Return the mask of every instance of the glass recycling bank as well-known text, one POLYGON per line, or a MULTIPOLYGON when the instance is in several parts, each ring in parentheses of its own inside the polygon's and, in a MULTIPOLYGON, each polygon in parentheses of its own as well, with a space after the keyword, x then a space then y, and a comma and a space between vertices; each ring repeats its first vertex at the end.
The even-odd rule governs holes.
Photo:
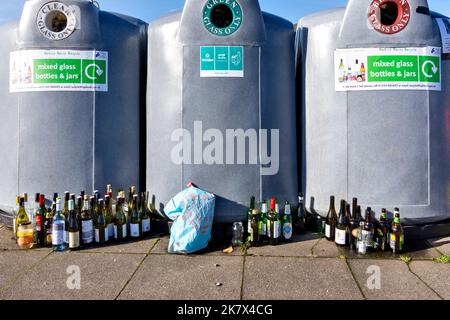
POLYGON ((191 182, 217 197, 214 221, 223 225, 246 220, 251 195, 260 201, 274 197, 282 203, 289 202, 296 212, 299 192, 304 194, 307 212, 327 217, 330 195, 340 199, 357 198, 363 207, 371 207, 377 217, 385 207, 392 216, 394 208, 400 208, 403 224, 412 227, 409 235, 420 237, 430 233, 450 233, 450 18, 430 10, 426 0, 349 0, 346 8, 325 11, 301 18, 297 26, 282 18, 262 11, 257 0, 186 0, 183 10, 157 19, 149 24, 139 19, 100 10, 101 1, 75 0, 27 0, 20 19, 0 25, 0 56, 4 62, 0 68, 0 216, 11 217, 16 208, 15 195, 86 190, 102 190, 111 183, 117 191, 136 185, 138 191, 148 191, 155 210, 163 217, 166 203, 191 182))

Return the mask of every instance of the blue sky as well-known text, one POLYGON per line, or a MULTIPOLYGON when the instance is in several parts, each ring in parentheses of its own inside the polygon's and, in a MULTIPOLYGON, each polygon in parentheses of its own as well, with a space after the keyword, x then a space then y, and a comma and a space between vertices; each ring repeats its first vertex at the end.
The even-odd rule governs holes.
MULTIPOLYGON (((145 21, 151 21, 156 18, 169 12, 176 11, 183 7, 184 0, 97 0, 100 4, 103 10, 119 12, 125 14, 137 17, 145 21)), ((346 5, 347 0, 260 0, 262 10, 279 15, 295 22, 301 17, 311 13, 325 9, 346 5)), ((19 17, 25 0, 0 0, 0 22, 6 21, 19 17)), ((450 0, 429 0, 430 8, 434 11, 450 16, 450 0)))

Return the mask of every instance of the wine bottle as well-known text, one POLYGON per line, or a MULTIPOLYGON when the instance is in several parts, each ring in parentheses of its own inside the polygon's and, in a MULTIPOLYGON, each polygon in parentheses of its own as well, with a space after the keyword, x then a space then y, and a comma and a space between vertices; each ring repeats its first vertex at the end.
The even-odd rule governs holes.
POLYGON ((283 221, 282 225, 283 237, 284 242, 292 242, 293 230, 292 222, 291 209, 290 202, 286 201, 285 205, 283 221))
POLYGON ((111 241, 114 237, 114 219, 112 213, 112 208, 110 195, 106 195, 105 198, 104 215, 107 227, 108 233, 108 237, 111 241))
POLYGON ((304 197, 303 193, 300 193, 298 197, 298 202, 299 202, 298 206, 297 215, 295 219, 294 220, 294 228, 297 234, 304 234, 306 231, 306 217, 307 217, 305 208, 304 197))
POLYGON ((256 205, 256 199, 253 195, 250 200, 250 204, 249 209, 247 213, 247 231, 248 237, 250 237, 252 233, 252 226, 253 210, 255 209, 256 205))
POLYGON ((346 208, 346 204, 345 200, 341 200, 341 202, 339 216, 338 222, 335 228, 335 241, 338 246, 346 246, 347 244, 347 226, 346 208))
POLYGON ((259 233, 259 244, 263 244, 267 242, 268 238, 267 237, 267 205, 266 200, 263 200, 261 207, 261 209, 259 221, 259 229, 258 227, 259 233))
POLYGON ((137 195, 133 195, 132 207, 130 223, 130 236, 133 238, 139 238, 142 234, 141 223, 139 213, 137 206, 137 195))
POLYGON ((270 201, 270 209, 268 215, 268 228, 269 244, 273 246, 278 244, 279 236, 280 236, 279 232, 278 215, 277 211, 276 210, 276 200, 277 199, 273 198, 270 201))
POLYGON ((259 234, 260 236, 259 229, 259 219, 260 215, 257 209, 256 208, 252 210, 251 230, 251 232, 249 238, 250 244, 253 246, 258 246, 259 244, 259 234))
POLYGON ((82 242, 82 246, 89 246, 93 244, 94 240, 94 221, 92 216, 92 212, 90 206, 90 201, 89 197, 85 194, 83 209, 81 215, 81 226, 82 242))
POLYGON ((45 231, 45 246, 47 247, 51 247, 52 245, 52 234, 53 216, 53 212, 56 211, 56 204, 54 201, 52 204, 52 208, 47 208, 46 210, 46 214, 44 223, 45 231))
POLYGON ((19 208, 17 216, 15 222, 15 228, 16 232, 15 237, 17 240, 17 232, 19 225, 25 224, 26 223, 30 223, 30 221, 27 213, 25 207, 25 197, 23 196, 19 198, 19 208))
POLYGON ((328 241, 335 241, 335 231, 338 220, 337 214, 335 208, 335 197, 331 195, 330 200, 330 206, 327 217, 326 221, 325 230, 325 236, 328 241))
POLYGON ((68 222, 69 244, 69 249, 73 251, 76 250, 80 249, 80 232, 79 225, 77 219, 77 214, 75 208, 75 201, 72 199, 69 200, 68 209, 68 222))
POLYGON ((140 217, 142 234, 146 234, 150 232, 151 228, 150 213, 147 204, 145 191, 141 193, 140 202, 140 217))
POLYGON ((62 202, 60 198, 57 198, 56 203, 56 213, 53 218, 52 229, 52 243, 53 251, 60 252, 64 251, 66 247, 65 244, 65 219, 62 213, 62 202))
POLYGON ((34 244, 37 244, 38 242, 38 237, 37 222, 37 218, 39 211, 39 201, 40 195, 41 194, 37 193, 35 195, 35 201, 33 210, 32 221, 32 225, 34 240, 34 244))
POLYGON ((102 245, 109 241, 109 233, 107 227, 106 220, 104 215, 105 207, 104 200, 99 198, 98 203, 98 213, 97 218, 95 224, 95 240, 96 244, 102 245))
POLYGON ((45 246, 45 219, 46 215, 45 200, 45 195, 40 194, 39 199, 39 207, 37 212, 36 213, 36 242, 38 246, 45 246))
POLYGON ((366 211, 365 220, 364 231, 363 229, 362 234, 363 242, 367 252, 370 252, 374 250, 374 225, 372 222, 372 210, 369 206, 366 211))
POLYGON ((69 242, 68 225, 68 210, 69 212, 68 206, 70 198, 70 192, 66 191, 64 194, 64 198, 65 198, 64 202, 64 206, 62 212, 63 217, 64 215, 65 221, 64 240, 66 246, 68 246, 69 242))
POLYGON ((96 202, 97 202, 95 194, 94 196, 89 197, 90 211, 91 216, 94 223, 95 225, 95 221, 97 221, 98 214, 98 210, 96 202))
POLYGON ((390 244, 390 234, 389 225, 387 219, 387 210, 383 207, 380 217, 379 230, 379 234, 378 234, 380 245, 379 243, 380 250, 385 251, 389 250, 390 244))
POLYGON ((115 218, 114 227, 114 238, 119 241, 123 240, 127 238, 127 219, 124 212, 124 198, 123 198, 119 196, 117 200, 116 214, 115 218))
POLYGON ((352 211, 349 226, 350 230, 349 239, 349 244, 350 250, 357 250, 358 246, 358 235, 360 224, 360 220, 358 217, 358 210, 357 199, 355 198, 354 197, 352 207, 352 211))

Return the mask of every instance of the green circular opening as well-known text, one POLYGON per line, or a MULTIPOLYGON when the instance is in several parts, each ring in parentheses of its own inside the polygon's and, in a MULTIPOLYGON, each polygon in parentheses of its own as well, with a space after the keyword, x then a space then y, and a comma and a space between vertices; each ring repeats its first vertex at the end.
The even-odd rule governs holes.
POLYGON ((399 8, 397 3, 396 2, 388 1, 390 2, 383 3, 380 7, 380 21, 383 25, 390 26, 394 25, 398 18, 399 14, 399 8))
POLYGON ((230 7, 224 4, 218 4, 212 8, 210 17, 212 22, 215 27, 222 29, 229 27, 233 22, 234 15, 233 12, 230 7))

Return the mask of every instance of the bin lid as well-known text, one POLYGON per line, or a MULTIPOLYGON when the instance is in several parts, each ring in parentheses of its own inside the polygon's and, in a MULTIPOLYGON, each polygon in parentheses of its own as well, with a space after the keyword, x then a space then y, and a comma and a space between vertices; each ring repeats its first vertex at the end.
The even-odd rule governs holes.
POLYGON ((219 44, 230 45, 230 43, 238 43, 242 45, 260 45, 265 42, 266 37, 264 21, 258 0, 186 0, 181 19, 179 35, 178 41, 185 45, 194 45, 219 44))
POLYGON ((99 41, 100 37, 99 16, 99 9, 93 1, 85 0, 26 0, 20 21, 18 35, 18 41, 19 45, 34 47, 74 47, 91 46, 99 41))
POLYGON ((348 4, 340 31, 339 44, 340 48, 378 44, 389 45, 422 45, 429 44, 431 40, 437 36, 433 31, 433 22, 430 13, 427 0, 350 0, 348 4))

